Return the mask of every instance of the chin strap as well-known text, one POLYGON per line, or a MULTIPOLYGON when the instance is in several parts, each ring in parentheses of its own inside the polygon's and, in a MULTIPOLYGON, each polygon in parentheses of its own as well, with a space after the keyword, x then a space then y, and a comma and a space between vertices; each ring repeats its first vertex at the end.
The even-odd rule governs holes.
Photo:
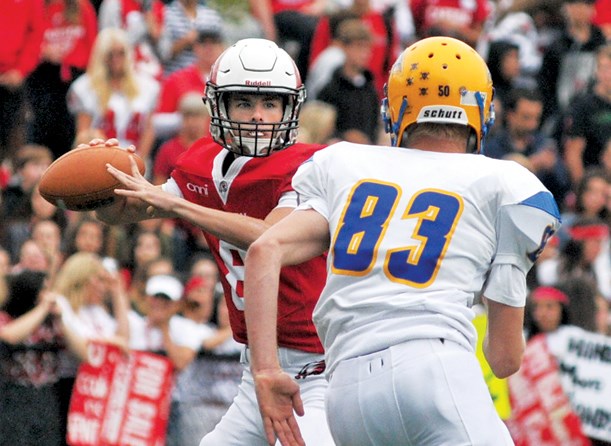
POLYGON ((404 95, 398 115, 397 119, 393 124, 389 111, 388 102, 388 98, 386 97, 382 100, 381 109, 381 115, 383 120, 385 132, 391 135, 391 142, 392 146, 398 146, 398 135, 405 110, 407 109, 408 103, 407 99, 404 95))
POLYGON ((483 96, 480 91, 476 91, 474 96, 478 105, 479 110, 480 114, 481 130, 480 149, 479 153, 484 154, 484 142, 485 138, 495 121, 495 116, 494 105, 491 100, 490 111, 490 117, 488 121, 485 121, 485 101, 483 96))

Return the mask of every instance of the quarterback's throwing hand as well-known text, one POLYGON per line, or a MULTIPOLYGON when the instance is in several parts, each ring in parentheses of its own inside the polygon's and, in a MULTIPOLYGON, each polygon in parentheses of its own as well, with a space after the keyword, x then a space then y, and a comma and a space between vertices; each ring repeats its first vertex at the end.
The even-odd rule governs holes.
POLYGON ((277 438, 283 446, 306 446, 302 437, 294 414, 303 416, 304 411, 298 385, 291 376, 281 370, 267 370, 255 373, 255 387, 259 406, 266 434, 267 440, 271 446, 275 444, 277 438))

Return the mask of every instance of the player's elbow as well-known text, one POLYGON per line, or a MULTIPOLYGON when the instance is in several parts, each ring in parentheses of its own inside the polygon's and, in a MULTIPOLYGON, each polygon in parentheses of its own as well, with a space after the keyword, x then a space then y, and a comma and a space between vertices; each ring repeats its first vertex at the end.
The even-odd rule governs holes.
POLYGON ((520 348, 513 352, 500 352, 496 354, 490 355, 487 358, 492 371, 497 378, 506 378, 512 375, 518 371, 521 366, 524 348, 520 348))
POLYGON ((247 252, 247 256, 246 260, 248 263, 269 262, 275 259, 278 259, 278 255, 280 250, 280 245, 278 240, 272 237, 261 236, 251 244, 247 252))
POLYGON ((502 361, 498 363, 493 366, 491 365, 492 370, 496 377, 501 378, 506 378, 512 375, 518 371, 521 364, 521 360, 513 360, 511 361, 502 361))
POLYGON ((123 223, 122 217, 125 212, 125 199, 121 198, 115 200, 110 206, 106 206, 95 210, 95 215, 97 219, 109 225, 115 225, 123 223))

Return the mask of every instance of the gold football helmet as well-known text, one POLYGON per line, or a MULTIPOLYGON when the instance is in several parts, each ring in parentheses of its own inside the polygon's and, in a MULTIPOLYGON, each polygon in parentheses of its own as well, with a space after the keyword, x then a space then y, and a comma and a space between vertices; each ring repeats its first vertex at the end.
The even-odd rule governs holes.
POLYGON ((392 145, 399 145, 405 132, 411 124, 428 122, 467 125, 473 130, 474 144, 473 151, 478 152, 482 149, 482 142, 494 120, 494 111, 492 103, 493 89, 490 72, 485 62, 475 50, 462 41, 448 37, 432 37, 418 41, 403 51, 391 69, 386 89, 386 96, 382 104, 382 115, 387 133, 391 134, 392 145))

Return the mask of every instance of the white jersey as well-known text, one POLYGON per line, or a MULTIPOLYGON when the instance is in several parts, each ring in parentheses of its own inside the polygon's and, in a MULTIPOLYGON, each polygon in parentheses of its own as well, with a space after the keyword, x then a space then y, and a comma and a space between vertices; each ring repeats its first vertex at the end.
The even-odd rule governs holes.
MULTIPOLYGON (((163 338, 163 334, 160 328, 149 325, 147 318, 141 316, 133 311, 128 312, 130 327, 130 338, 129 345, 131 349, 147 351, 165 351, 163 338)), ((169 332, 172 342, 177 345, 182 347, 186 347, 194 351, 199 351, 201 344, 206 337, 210 336, 210 328, 179 315, 173 315, 169 321, 169 332)))
POLYGON ((83 305, 76 313, 65 296, 59 296, 57 300, 62 312, 62 318, 67 325, 80 336, 88 340, 92 339, 103 340, 109 339, 116 335, 117 327, 117 323, 113 316, 102 305, 83 305))
MULTIPOLYGON (((401 148, 360 145, 342 142, 317 152, 312 159, 302 165, 292 181, 300 199, 299 209, 314 209, 329 221, 331 244, 329 252, 327 284, 314 311, 314 321, 326 351, 329 371, 341 360, 377 351, 408 340, 428 338, 448 338, 473 350, 476 338, 471 307, 476 294, 481 292, 490 270, 508 265, 522 280, 548 239, 559 225, 559 213, 553 197, 533 174, 514 162, 490 159, 481 155, 437 153, 401 148)), ((524 306, 527 288, 508 285, 506 291, 484 290, 487 297, 512 306, 524 306)))
POLYGON ((141 74, 136 74, 139 93, 135 98, 131 99, 121 92, 113 92, 110 97, 106 109, 102 110, 99 98, 92 86, 90 76, 85 73, 74 81, 69 90, 67 103, 70 112, 74 114, 83 113, 90 115, 92 119, 91 128, 102 130, 107 138, 117 138, 121 146, 125 147, 131 144, 138 146, 140 136, 145 128, 148 117, 152 114, 156 106, 160 88, 159 83, 151 77, 141 74))

